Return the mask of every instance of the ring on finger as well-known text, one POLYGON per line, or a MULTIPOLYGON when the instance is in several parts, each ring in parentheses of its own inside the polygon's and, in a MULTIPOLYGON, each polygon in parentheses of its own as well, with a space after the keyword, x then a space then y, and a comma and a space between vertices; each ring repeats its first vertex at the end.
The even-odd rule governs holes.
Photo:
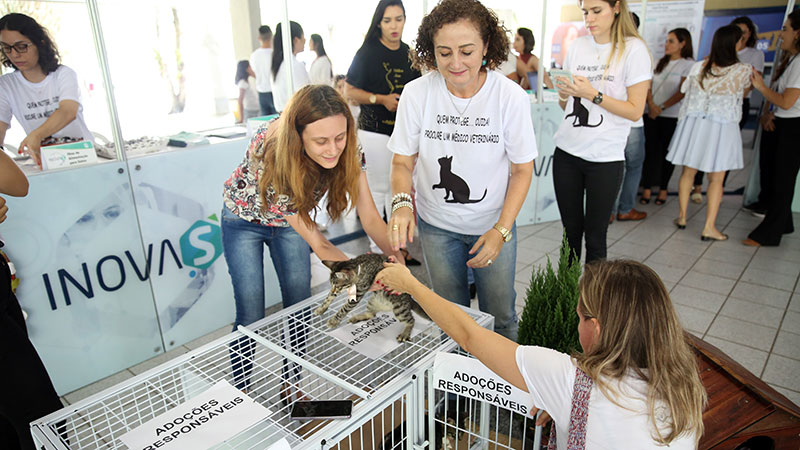
POLYGON ((491 260, 490 258, 487 262, 487 265, 491 265, 493 262, 492 258, 491 260))
POLYGON ((393 226, 392 224, 392 229, 393 231, 397 231, 399 228, 400 227, 396 224, 394 224, 393 226))

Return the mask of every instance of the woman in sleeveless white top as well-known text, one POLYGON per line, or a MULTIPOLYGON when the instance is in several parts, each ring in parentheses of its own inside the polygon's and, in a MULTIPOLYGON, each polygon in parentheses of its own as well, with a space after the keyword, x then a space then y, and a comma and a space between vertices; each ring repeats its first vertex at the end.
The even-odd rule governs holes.
POLYGON ((667 159, 674 164, 683 166, 679 187, 680 214, 674 223, 681 229, 685 228, 688 204, 695 174, 700 170, 709 174, 708 201, 705 224, 701 236, 701 240, 726 240, 727 236, 716 229, 715 222, 722 196, 722 187, 725 171, 743 168, 741 136, 737 125, 741 117, 741 106, 744 93, 751 88, 750 78, 751 66, 737 61, 736 44, 741 36, 741 30, 735 25, 728 25, 717 30, 713 38, 711 52, 708 58, 695 64, 681 88, 686 94, 679 115, 678 124, 670 144, 667 159))

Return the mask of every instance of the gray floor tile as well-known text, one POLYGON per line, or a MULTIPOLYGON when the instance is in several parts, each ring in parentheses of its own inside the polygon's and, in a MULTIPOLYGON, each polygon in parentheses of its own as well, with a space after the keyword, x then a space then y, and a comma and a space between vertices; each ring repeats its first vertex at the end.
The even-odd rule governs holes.
POLYGON ((704 340, 717 347, 733 359, 742 365, 756 376, 759 377, 764 369, 768 356, 767 352, 759 350, 729 341, 711 336, 707 336, 704 340))
POLYGON ((714 314, 710 312, 694 308, 680 304, 674 304, 674 307, 683 327, 690 331, 697 333, 698 336, 702 336, 707 331, 709 326, 714 318, 714 314))
POLYGON ((796 292, 791 296, 791 301, 788 308, 791 312, 792 311, 800 312, 800 292, 796 292))
POLYGON ((538 224, 519 226, 517 228, 517 235, 518 239, 524 238, 536 233, 549 226, 549 223, 540 223, 538 224))
POLYGON ((779 330, 778 334, 772 350, 773 353, 776 354, 794 359, 800 360, 800 335, 783 330, 779 330))
POLYGON ((183 345, 188 349, 193 350, 215 340, 232 332, 232 324, 229 324, 218 329, 213 332, 189 342, 183 345))
POLYGON ((619 241, 608 248, 608 252, 613 253, 632 259, 639 261, 643 261, 657 249, 653 246, 646 246, 623 241, 619 241))
POLYGON ((737 281, 726 278, 701 273, 690 270, 681 280, 679 284, 713 292, 727 296, 730 292, 737 281))
POLYGON ((670 297, 674 303, 680 304, 707 311, 716 314, 720 309, 727 298, 723 295, 678 284, 670 292, 670 297))
POLYGON ((732 297, 727 299, 719 314, 738 319, 777 329, 780 325, 784 314, 784 310, 779 308, 775 308, 760 304, 742 300, 732 297))
POLYGON ((663 281, 662 279, 662 282, 664 285, 667 292, 671 292, 672 290, 676 285, 675 283, 667 281, 663 281))
POLYGON ((529 285, 527 283, 515 282, 515 288, 516 296, 515 305, 518 307, 524 307, 526 300, 526 295, 527 289, 529 285))
POLYGON ((711 246, 703 255, 703 257, 708 259, 725 262, 733 264, 740 264, 747 265, 755 252, 755 249, 751 247, 741 246, 741 248, 733 247, 711 246))
POLYGON ((77 402, 118 384, 134 376, 129 370, 124 370, 75 391, 68 393, 63 396, 69 404, 73 404, 77 402))
POLYGON ((790 296, 789 292, 784 291, 754 284, 740 281, 736 285, 730 295, 737 298, 778 308, 785 308, 788 302, 790 296))
POLYGON ((758 269, 749 266, 742 275, 741 280, 752 283, 784 290, 791 292, 793 289, 797 280, 797 275, 791 276, 785 275, 768 270, 758 269))
POLYGON ((791 311, 787 311, 781 326, 781 330, 788 331, 793 333, 800 334, 800 312, 791 311))
POLYGON ((800 361, 773 354, 769 356, 762 378, 766 382, 780 386, 792 390, 800 391, 800 379, 797 375, 800 371, 800 361))
POLYGON ((691 270, 701 273, 737 280, 743 272, 746 266, 745 264, 735 264, 719 261, 717 261, 703 257, 698 260, 692 268, 691 270))
POLYGON ((675 231, 675 227, 668 228, 663 226, 645 226, 646 224, 641 225, 623 236, 623 241, 625 242, 652 247, 658 246, 670 238, 675 231))
POLYGON ((563 235, 563 228, 561 225, 560 221, 556 221, 549 226, 537 232, 534 236, 554 241, 560 245, 563 235))
POLYGON ((699 234, 695 241, 687 241, 679 239, 675 236, 672 237, 663 243, 661 247, 663 249, 668 249, 672 252, 688 255, 697 258, 701 256, 708 248, 710 244, 707 242, 700 241, 699 234))
POLYGON ((717 316, 709 328, 708 335, 716 337, 765 351, 770 351, 775 337, 777 333, 777 329, 771 328, 740 320, 723 316, 717 316))
POLYGON ((788 389, 772 384, 769 385, 780 393, 786 397, 796 405, 800 405, 800 392, 793 390, 788 389))
POLYGON ((663 264, 651 262, 644 263, 654 270, 664 282, 670 282, 675 283, 679 281, 683 277, 686 272, 686 268, 675 267, 663 264))
POLYGON ((651 262, 681 268, 688 268, 692 266, 698 258, 697 256, 692 256, 668 250, 666 246, 662 245, 663 246, 651 254, 644 262, 646 264, 651 262))
POLYGON ((800 263, 800 250, 791 249, 781 246, 777 247, 762 247, 758 248, 758 254, 762 254, 765 256, 794 263, 800 263))
POLYGON ((174 358, 190 351, 190 349, 184 346, 180 346, 134 366, 129 369, 134 375, 138 375, 151 369, 174 358))
POLYGON ((522 247, 534 250, 543 253, 547 253, 556 250, 560 248, 560 240, 559 242, 541 237, 537 233, 524 239, 518 242, 518 251, 520 247, 522 247))
POLYGON ((747 268, 749 268, 765 270, 785 275, 796 276, 800 275, 800 264, 773 258, 767 256, 759 252, 754 255, 747 268))
POLYGON ((542 258, 547 252, 542 250, 525 247, 518 245, 517 250, 517 262, 520 263, 530 264, 542 258))

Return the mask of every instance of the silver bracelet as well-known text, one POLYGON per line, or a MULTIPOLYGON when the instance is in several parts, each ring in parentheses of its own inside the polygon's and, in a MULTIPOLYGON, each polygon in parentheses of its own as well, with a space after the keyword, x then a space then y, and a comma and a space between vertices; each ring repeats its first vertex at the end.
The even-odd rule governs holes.
POLYGON ((392 205, 392 213, 401 208, 406 207, 410 209, 413 215, 414 211, 413 204, 409 201, 400 201, 392 205))

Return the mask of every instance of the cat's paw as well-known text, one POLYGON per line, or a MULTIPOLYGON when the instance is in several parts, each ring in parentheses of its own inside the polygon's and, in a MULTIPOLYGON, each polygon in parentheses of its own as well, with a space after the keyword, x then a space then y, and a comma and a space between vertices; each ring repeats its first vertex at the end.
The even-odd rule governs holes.
POLYGON ((397 338, 396 338, 399 343, 402 343, 409 340, 410 338, 410 331, 407 332, 405 331, 398 335, 397 338))
POLYGON ((327 309, 327 306, 323 306, 325 305, 319 307, 313 310, 314 314, 318 316, 323 314, 327 309))
POLYGON ((331 318, 327 323, 328 327, 331 328, 335 328, 339 326, 340 322, 340 321, 334 318, 331 318))

